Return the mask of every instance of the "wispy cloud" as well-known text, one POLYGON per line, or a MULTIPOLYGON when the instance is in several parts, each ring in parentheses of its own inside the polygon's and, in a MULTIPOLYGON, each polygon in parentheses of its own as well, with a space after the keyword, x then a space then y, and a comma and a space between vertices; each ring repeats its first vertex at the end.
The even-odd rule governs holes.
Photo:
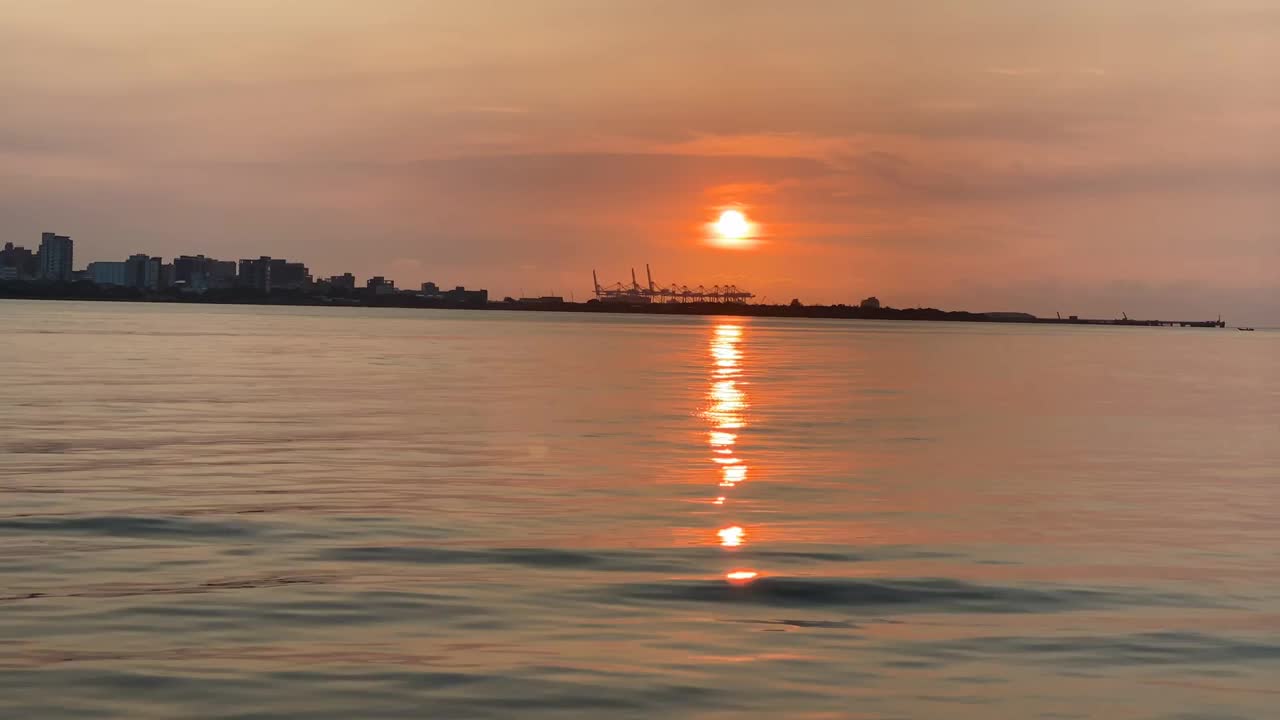
POLYGON ((1034 67, 1002 67, 998 68, 989 68, 984 71, 989 74, 1010 77, 1027 77, 1041 75, 1045 72, 1042 68, 1034 67))

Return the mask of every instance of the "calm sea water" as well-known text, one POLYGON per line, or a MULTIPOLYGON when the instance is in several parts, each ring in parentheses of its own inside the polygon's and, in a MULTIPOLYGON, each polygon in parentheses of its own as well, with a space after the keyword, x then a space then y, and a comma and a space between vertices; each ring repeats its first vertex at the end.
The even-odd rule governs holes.
POLYGON ((1280 704, 1280 333, 1187 329, 1125 329, 341 309, 232 307, 0 301, 0 717, 168 718, 583 717, 996 718, 1276 718, 1280 704))

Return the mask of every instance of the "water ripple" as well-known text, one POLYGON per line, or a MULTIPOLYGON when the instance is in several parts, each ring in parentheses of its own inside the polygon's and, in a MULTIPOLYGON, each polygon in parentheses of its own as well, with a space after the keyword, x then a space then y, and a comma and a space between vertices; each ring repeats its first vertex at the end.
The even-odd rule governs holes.
POLYGON ((922 579, 878 580, 831 578, 766 577, 744 585, 737 585, 718 580, 696 580, 633 584, 613 586, 604 591, 607 597, 620 601, 661 601, 715 603, 738 603, 782 607, 859 607, 918 608, 925 611, 1023 613, 1057 611, 1123 604, 1162 604, 1187 602, 1184 598, 1131 591, 1065 588, 1034 588, 982 585, 947 579, 922 579))
POLYGON ((328 578, 316 576, 264 576, 264 577, 220 579, 188 584, 120 584, 102 585, 72 590, 45 592, 33 592, 5 595, 0 595, 0 602, 62 598, 117 598, 152 595, 198 594, 222 591, 254 589, 298 585, 313 585, 328 582, 328 578))
POLYGON ((258 532, 256 527, 247 523, 200 521, 176 517, 114 516, 36 517, 12 517, 0 519, 0 533, 65 533, 92 534, 119 537, 192 537, 207 538, 252 536, 258 532))
POLYGON ((1249 640, 1217 634, 1166 631, 1128 634, 1049 637, 1023 636, 979 637, 955 641, 911 644, 899 646, 896 651, 911 656, 927 657, 939 663, 1003 656, 1008 656, 1023 662, 1030 660, 1047 663, 1085 668, 1103 666, 1132 665, 1193 665, 1230 664, 1261 661, 1280 662, 1280 643, 1273 641, 1249 640))

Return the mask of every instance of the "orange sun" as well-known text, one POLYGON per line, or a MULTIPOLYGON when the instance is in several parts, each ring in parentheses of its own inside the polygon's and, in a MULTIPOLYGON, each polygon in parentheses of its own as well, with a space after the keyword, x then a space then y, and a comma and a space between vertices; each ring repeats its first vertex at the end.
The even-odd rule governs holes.
POLYGON ((722 212, 713 226, 716 233, 722 240, 731 241, 741 241, 747 239, 751 232, 751 224, 742 211, 731 209, 727 209, 722 212))

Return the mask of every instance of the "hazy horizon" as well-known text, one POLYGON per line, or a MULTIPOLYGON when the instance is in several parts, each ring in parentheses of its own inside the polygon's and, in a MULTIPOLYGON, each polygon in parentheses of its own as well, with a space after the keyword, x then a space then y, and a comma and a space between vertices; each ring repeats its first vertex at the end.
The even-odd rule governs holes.
POLYGON ((1056 5, 997 0, 942 7, 932 3, 802 2, 376 2, 358 8, 335 0, 277 2, 124 0, 116 3, 17 0, 0 17, 0 241, 35 247, 43 230, 74 237, 77 265, 144 252, 165 256, 201 253, 230 260, 267 254, 306 262, 314 274, 386 275, 404 287, 430 281, 488 288, 493 296, 555 293, 585 299, 593 268, 608 282, 651 264, 659 283, 736 283, 773 302, 854 303, 871 294, 894 306, 1113 317, 1224 318, 1236 324, 1280 324, 1280 211, 1275 209, 1280 173, 1280 9, 1274 2, 1084 2, 1056 5), (740 206, 760 229, 761 241, 748 250, 707 244, 704 225, 728 205, 740 206))

